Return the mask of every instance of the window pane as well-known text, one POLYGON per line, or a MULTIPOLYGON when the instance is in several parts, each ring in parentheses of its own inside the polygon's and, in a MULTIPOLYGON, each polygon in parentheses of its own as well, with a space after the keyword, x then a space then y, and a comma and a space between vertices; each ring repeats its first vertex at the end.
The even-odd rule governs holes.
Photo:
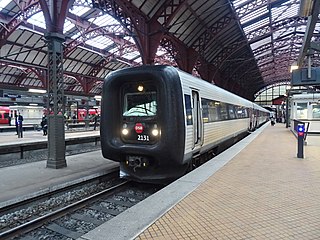
POLYGON ((187 120, 186 118, 187 124, 187 125, 191 125, 193 124, 192 117, 191 99, 191 96, 189 95, 185 95, 185 104, 186 112, 187 120))
POLYGON ((297 103, 297 119, 307 119, 307 103, 297 103))
POLYGON ((320 116, 320 105, 319 104, 311 106, 313 107, 312 110, 312 117, 314 118, 318 118, 319 120, 320 116))
POLYGON ((146 92, 144 93, 127 93, 125 96, 125 105, 123 109, 123 116, 155 116, 157 111, 156 92, 146 92))

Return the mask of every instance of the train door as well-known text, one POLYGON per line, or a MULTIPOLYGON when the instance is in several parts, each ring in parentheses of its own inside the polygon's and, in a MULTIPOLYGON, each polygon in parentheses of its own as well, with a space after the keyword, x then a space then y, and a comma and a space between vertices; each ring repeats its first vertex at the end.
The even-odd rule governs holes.
POLYGON ((192 90, 192 99, 193 107, 192 112, 193 110, 193 137, 194 141, 193 144, 193 148, 195 148, 202 145, 203 139, 203 125, 201 111, 201 107, 199 93, 198 91, 192 90))

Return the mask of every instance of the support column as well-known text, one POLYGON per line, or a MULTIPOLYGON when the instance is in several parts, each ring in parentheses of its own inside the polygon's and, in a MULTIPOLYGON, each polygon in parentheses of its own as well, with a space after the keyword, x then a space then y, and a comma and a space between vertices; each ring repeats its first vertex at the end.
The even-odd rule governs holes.
POLYGON ((45 35, 45 37, 48 42, 48 97, 47 106, 48 128, 48 154, 47 167, 57 169, 62 168, 67 166, 66 162, 65 153, 65 141, 64 118, 65 103, 64 100, 63 77, 63 47, 62 43, 65 41, 65 37, 61 34, 52 32, 50 32, 45 35))

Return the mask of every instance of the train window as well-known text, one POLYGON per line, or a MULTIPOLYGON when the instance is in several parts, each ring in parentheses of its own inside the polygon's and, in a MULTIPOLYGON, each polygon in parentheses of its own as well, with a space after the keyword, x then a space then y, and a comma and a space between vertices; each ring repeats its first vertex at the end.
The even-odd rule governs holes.
POLYGON ((218 106, 220 103, 220 102, 212 100, 206 99, 202 99, 201 104, 202 102, 203 114, 203 122, 212 122, 217 121, 219 120, 218 111, 218 106))
POLYGON ((193 124, 192 117, 191 99, 191 96, 190 95, 186 95, 185 93, 184 98, 185 96, 185 101, 186 117, 187 125, 191 125, 193 124))
POLYGON ((240 118, 246 118, 248 117, 248 113, 246 108, 244 107, 239 106, 235 106, 237 113, 237 117, 240 118))
POLYGON ((209 122, 219 121, 217 120, 219 120, 218 107, 220 103, 216 101, 210 101, 209 106, 209 122))
POLYGON ((233 119, 237 118, 236 113, 235 115, 234 105, 228 104, 228 110, 230 120, 231 119, 233 119))
POLYGON ((157 100, 156 92, 144 92, 142 93, 129 93, 125 94, 124 99, 123 116, 155 116, 157 112, 157 100))
POLYGON ((209 105, 210 101, 209 103, 210 100, 205 99, 201 99, 202 111, 202 115, 203 121, 204 123, 209 122, 209 105))
POLYGON ((203 114, 203 122, 211 122, 225 120, 241 118, 247 118, 248 116, 248 110, 246 107, 229 104, 218 101, 206 99, 202 99, 201 104, 202 102, 203 114))
POLYGON ((226 120, 230 117, 228 117, 227 104, 222 102, 220 102, 219 107, 220 119, 222 120, 226 120))

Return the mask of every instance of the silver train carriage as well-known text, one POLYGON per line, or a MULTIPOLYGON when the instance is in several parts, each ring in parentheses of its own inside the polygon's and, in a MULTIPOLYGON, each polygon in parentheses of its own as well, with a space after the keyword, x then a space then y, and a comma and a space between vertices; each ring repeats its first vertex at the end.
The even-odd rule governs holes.
POLYGON ((242 135, 268 121, 269 111, 253 103, 216 86, 170 66, 142 66, 140 67, 123 69, 110 73, 105 80, 103 86, 101 117, 101 143, 102 153, 105 158, 120 162, 120 176, 137 181, 150 182, 169 182, 181 176, 194 167, 211 158, 228 145, 233 144, 242 135))

